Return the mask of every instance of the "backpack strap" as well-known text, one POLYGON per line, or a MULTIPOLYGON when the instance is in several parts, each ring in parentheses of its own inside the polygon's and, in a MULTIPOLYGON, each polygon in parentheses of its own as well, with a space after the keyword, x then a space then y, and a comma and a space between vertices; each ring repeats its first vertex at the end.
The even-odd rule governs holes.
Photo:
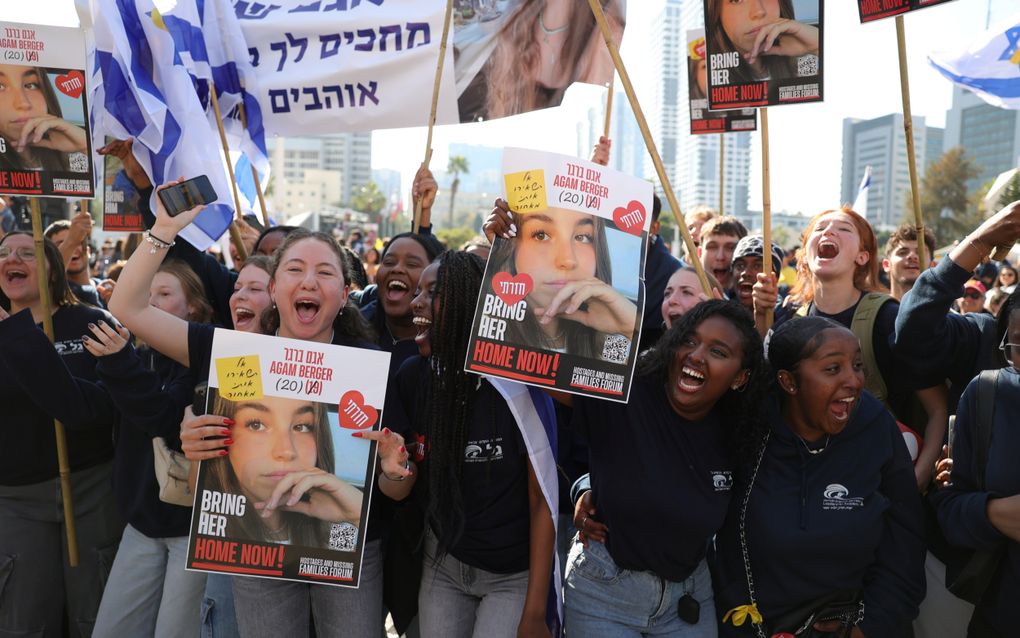
POLYGON ((871 291, 863 296, 856 307, 851 323, 850 329, 860 342, 865 373, 865 386, 868 391, 884 403, 887 397, 887 387, 877 363, 873 343, 873 332, 876 319, 882 306, 893 299, 890 295, 871 291))
POLYGON ((973 430, 973 458, 975 482, 980 492, 985 489, 985 483, 988 455, 990 448, 995 406, 995 396, 1000 370, 983 370, 978 377, 976 404, 976 417, 973 430))

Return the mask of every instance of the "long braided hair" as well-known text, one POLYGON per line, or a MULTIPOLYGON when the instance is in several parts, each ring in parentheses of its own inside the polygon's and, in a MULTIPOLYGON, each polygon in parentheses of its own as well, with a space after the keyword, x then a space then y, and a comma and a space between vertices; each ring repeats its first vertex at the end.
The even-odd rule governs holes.
POLYGON ((444 555, 463 533, 465 521, 463 500, 460 488, 469 421, 473 412, 479 377, 468 373, 464 369, 474 311, 482 281, 484 262, 476 256, 464 252, 448 251, 440 256, 433 303, 433 324, 429 334, 431 354, 428 360, 430 374, 426 382, 419 413, 424 415, 423 429, 429 443, 427 474, 428 503, 425 516, 439 540, 439 556, 444 555))

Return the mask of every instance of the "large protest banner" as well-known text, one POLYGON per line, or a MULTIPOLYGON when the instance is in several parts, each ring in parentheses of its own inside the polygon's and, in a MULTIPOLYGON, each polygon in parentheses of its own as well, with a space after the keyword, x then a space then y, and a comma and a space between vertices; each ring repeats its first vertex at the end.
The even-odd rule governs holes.
POLYGON ((187 563, 188 569, 358 587, 375 469, 375 443, 350 436, 353 432, 380 428, 390 358, 389 353, 216 329, 213 345, 207 412, 233 419, 227 456, 200 463, 187 563), (300 495, 291 488, 310 478, 312 487, 300 495), (266 506, 275 496, 278 506, 270 511, 266 506))
POLYGON ((0 82, 5 87, 4 98, 0 103, 0 194, 92 198, 94 193, 94 181, 85 79, 86 55, 84 31, 80 29, 7 22, 0 22, 0 82))
MULTIPOLYGON (((271 4, 237 0, 233 1, 258 79, 258 93, 267 133, 282 135, 321 134, 426 125, 446 4, 445 0, 277 0, 271 4)), ((492 119, 559 105, 567 87, 574 81, 605 85, 613 79, 613 65, 589 7, 583 2, 562 3, 561 9, 547 9, 544 0, 478 0, 473 3, 454 3, 452 46, 448 47, 438 103, 437 124, 492 119)), ((623 36, 625 0, 603 0, 603 5, 618 45, 623 36)))
POLYGON ((518 233, 514 239, 496 238, 489 259, 475 312, 466 370, 580 394, 626 402, 628 397, 636 358, 644 303, 644 264, 652 205, 651 183, 574 157, 507 147, 503 157, 504 184, 518 233))
POLYGON ((912 11, 942 4, 953 0, 858 0, 859 15, 861 23, 869 22, 906 13, 912 11))
POLYGON ((704 29, 688 30, 687 44, 688 58, 688 83, 690 134, 706 134, 739 131, 752 131, 757 129, 757 115, 755 109, 745 109, 714 112, 709 110, 707 93, 708 67, 704 29))
POLYGON ((823 4, 821 0, 772 0, 762 3, 763 12, 750 12, 746 6, 721 0, 705 0, 706 46, 709 59, 708 76, 708 95, 710 108, 714 110, 758 107, 819 101, 823 99, 823 4))

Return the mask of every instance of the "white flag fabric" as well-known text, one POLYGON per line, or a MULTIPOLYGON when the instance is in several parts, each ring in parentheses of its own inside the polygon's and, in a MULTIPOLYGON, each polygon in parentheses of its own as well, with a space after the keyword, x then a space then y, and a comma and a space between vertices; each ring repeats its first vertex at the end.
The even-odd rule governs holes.
POLYGON ((928 56, 929 63, 950 80, 968 88, 988 103, 1001 108, 1020 109, 1020 13, 1016 13, 982 34, 963 50, 950 53, 935 52, 928 56))
POLYGON ((868 194, 871 182, 871 165, 866 166, 864 177, 860 184, 856 198, 853 204, 853 210, 866 219, 867 218, 868 198, 868 194))

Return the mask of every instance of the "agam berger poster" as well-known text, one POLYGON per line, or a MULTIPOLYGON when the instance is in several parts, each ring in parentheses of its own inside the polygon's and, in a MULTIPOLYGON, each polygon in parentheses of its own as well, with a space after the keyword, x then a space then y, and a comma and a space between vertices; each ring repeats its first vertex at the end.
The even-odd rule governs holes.
POLYGON ((636 359, 644 300, 644 265, 652 206, 651 183, 578 158, 508 147, 503 156, 504 186, 517 230, 515 239, 495 238, 475 312, 466 370, 578 394, 627 401, 636 359))
POLYGON ((350 435, 360 430, 380 429, 390 355, 383 352, 216 329, 212 351, 207 412, 233 419, 228 454, 200 464, 187 562, 188 569, 354 587, 358 587, 375 470, 376 444, 350 435), (275 499, 277 505, 270 512, 266 505, 275 499))

